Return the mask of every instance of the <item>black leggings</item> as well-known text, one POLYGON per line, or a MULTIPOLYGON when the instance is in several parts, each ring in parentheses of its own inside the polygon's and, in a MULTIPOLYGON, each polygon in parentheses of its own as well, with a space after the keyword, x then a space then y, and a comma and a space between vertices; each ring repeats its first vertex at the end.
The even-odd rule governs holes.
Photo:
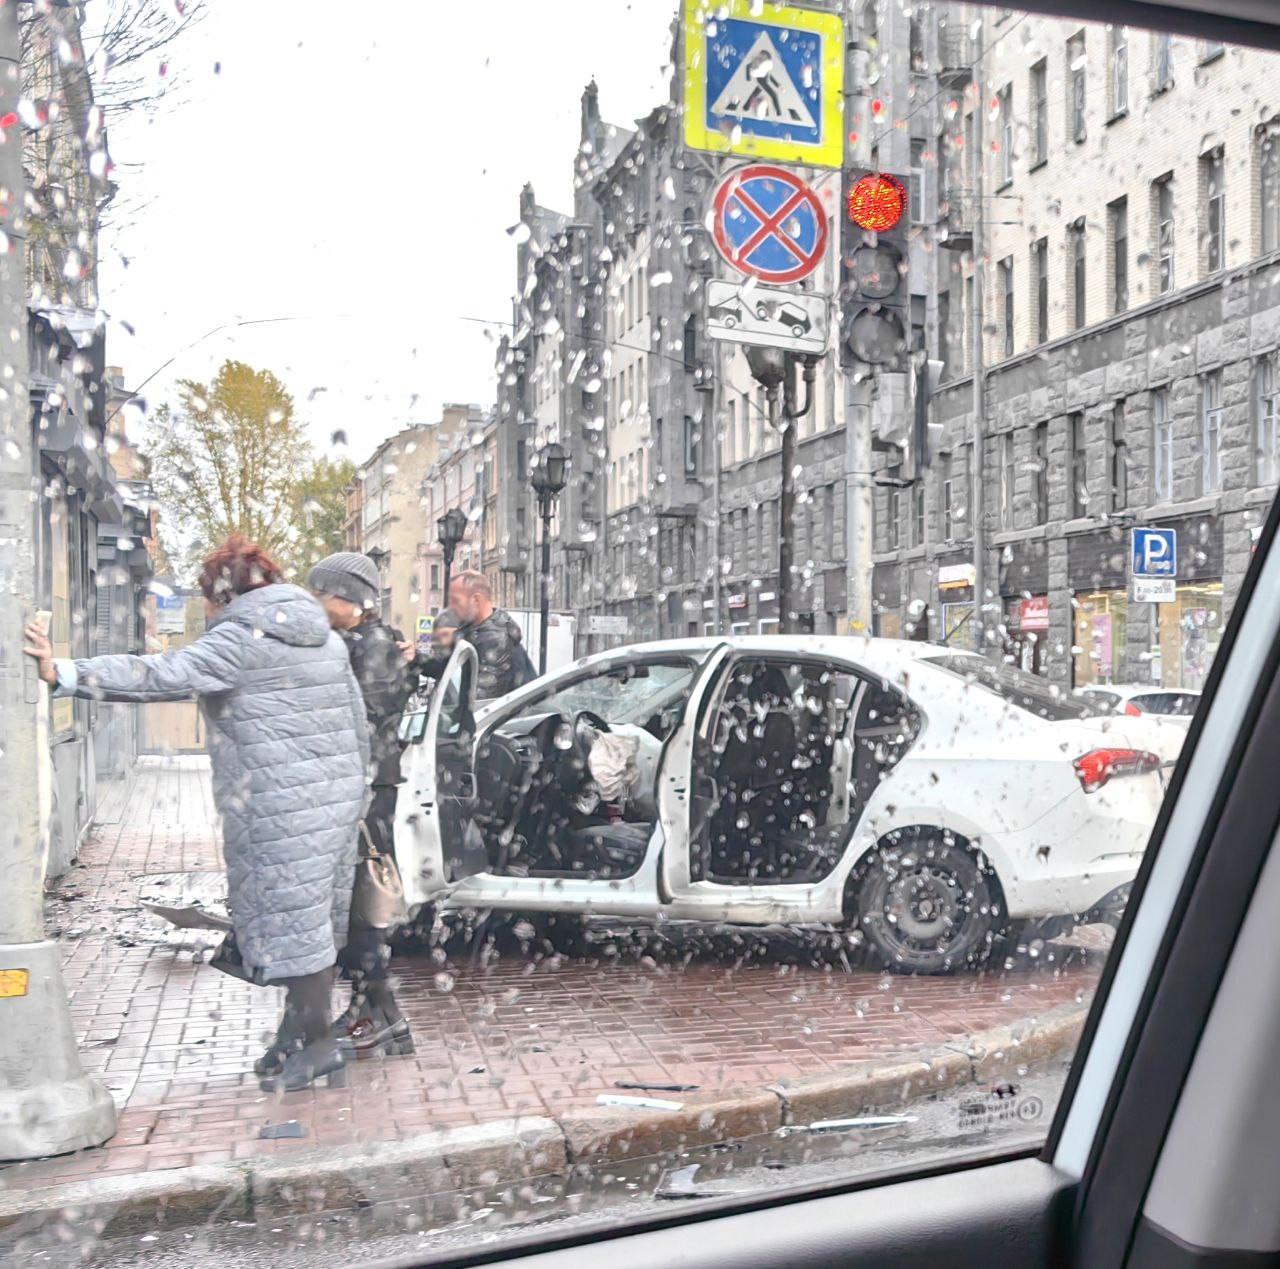
POLYGON ((272 985, 283 986, 287 994, 283 1021, 280 1029, 282 1033, 301 1037, 306 1045, 328 1037, 330 1018, 330 993, 334 971, 330 968, 305 975, 273 980, 272 985))
MULTIPOLYGON (((353 927, 348 936, 348 941, 338 956, 338 965, 344 976, 351 980, 357 991, 367 990, 368 985, 385 983, 390 952, 387 930, 353 927)), ((371 801, 365 819, 371 840, 379 853, 395 858, 393 829, 397 790, 396 786, 378 785, 373 788, 371 801)))

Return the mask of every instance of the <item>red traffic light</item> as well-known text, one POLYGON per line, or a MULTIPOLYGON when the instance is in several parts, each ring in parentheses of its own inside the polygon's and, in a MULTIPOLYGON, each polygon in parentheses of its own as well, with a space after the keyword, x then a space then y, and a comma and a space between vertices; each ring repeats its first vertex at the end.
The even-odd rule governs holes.
POLYGON ((893 229, 901 220, 907 209, 907 191, 902 182, 892 175, 880 173, 863 175, 851 188, 847 197, 846 208, 849 219, 861 229, 872 232, 882 232, 893 229))

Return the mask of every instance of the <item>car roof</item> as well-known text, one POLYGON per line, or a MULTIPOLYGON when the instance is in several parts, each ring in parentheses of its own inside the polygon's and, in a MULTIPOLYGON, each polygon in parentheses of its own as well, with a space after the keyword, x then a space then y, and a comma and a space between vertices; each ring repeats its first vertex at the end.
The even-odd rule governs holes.
POLYGON ((972 651, 931 643, 857 635, 772 635, 749 636, 706 636, 654 641, 625 645, 579 659, 575 666, 636 656, 659 656, 665 653, 704 656, 717 646, 726 645, 738 651, 823 657, 843 657, 887 677, 894 675, 913 663, 936 656, 977 656, 972 651))
POLYGON ((1077 690, 1084 693, 1091 692, 1112 694, 1123 700, 1149 695, 1198 696, 1202 694, 1200 689, 1170 687, 1157 684, 1137 685, 1127 684, 1090 684, 1077 690))

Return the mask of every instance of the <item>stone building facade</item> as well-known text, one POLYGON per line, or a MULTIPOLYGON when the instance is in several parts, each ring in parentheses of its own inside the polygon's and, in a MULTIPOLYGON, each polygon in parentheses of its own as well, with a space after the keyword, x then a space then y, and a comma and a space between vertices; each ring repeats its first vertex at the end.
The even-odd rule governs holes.
MULTIPOLYGON (((951 67, 957 111, 919 126, 928 172, 920 185, 938 210, 920 234, 935 245, 927 347, 946 367, 931 404, 923 479, 876 491, 874 589, 878 632, 975 645, 1070 687, 1102 682, 1202 686, 1276 484, 1278 170, 1273 152, 1272 56, 1108 27, 985 10, 966 51, 980 71, 951 67), (1130 600, 1130 530, 1145 523, 1178 529, 1177 597, 1168 604, 1130 600), (982 445, 975 464, 972 216, 984 208, 977 276, 984 304, 982 445), (987 590, 975 614, 972 510, 981 478, 987 590), (973 109, 984 108, 984 170, 977 181, 972 170, 973 109), (947 196, 963 185, 972 202, 947 196)), ((937 46, 930 70, 944 71, 945 13, 937 46)), ((889 476, 902 455, 886 449, 877 458, 889 476)))

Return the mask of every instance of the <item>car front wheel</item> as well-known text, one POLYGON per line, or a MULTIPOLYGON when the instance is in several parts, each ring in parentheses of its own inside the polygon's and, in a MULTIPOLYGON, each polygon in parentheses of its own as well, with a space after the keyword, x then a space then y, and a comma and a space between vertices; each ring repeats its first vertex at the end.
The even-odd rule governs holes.
POLYGON ((990 956, 993 930, 997 923, 997 888, 992 870, 980 854, 961 838, 937 828, 919 827, 896 830, 886 835, 852 875, 848 903, 850 920, 863 932, 871 955, 896 973, 939 974, 982 964, 990 956))

